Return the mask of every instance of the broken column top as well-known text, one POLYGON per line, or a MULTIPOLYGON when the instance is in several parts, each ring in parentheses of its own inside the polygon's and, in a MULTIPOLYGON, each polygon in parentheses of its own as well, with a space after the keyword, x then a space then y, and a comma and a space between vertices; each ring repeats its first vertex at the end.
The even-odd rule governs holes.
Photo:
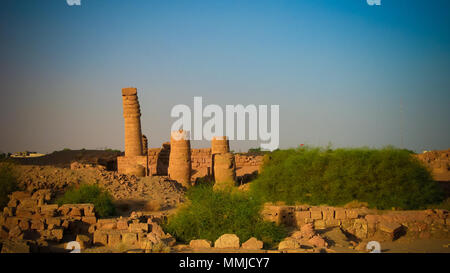
POLYGON ((127 96, 136 95, 137 93, 137 88, 132 87, 128 87, 126 88, 122 88, 122 94, 123 96, 127 96))
POLYGON ((184 140, 188 140, 190 139, 189 135, 189 131, 185 131, 180 129, 181 130, 176 131, 172 131, 171 134, 171 141, 173 140, 177 141, 184 140))

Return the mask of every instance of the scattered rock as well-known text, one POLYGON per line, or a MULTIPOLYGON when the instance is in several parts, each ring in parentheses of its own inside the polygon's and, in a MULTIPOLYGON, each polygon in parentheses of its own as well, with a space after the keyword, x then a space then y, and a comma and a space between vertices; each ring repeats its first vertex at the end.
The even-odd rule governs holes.
POLYGON ((245 249, 258 250, 263 248, 263 242, 254 237, 249 238, 247 241, 242 244, 242 248, 245 249))
POLYGON ((278 250, 296 249, 300 248, 300 244, 295 240, 291 238, 288 238, 279 243, 278 250))
POLYGON ((189 247, 192 248, 211 248, 211 242, 207 240, 202 239, 198 239, 196 240, 191 240, 189 244, 189 247))
POLYGON ((237 235, 233 234, 225 234, 221 236, 215 241, 214 248, 235 249, 239 249, 240 245, 239 237, 237 235))

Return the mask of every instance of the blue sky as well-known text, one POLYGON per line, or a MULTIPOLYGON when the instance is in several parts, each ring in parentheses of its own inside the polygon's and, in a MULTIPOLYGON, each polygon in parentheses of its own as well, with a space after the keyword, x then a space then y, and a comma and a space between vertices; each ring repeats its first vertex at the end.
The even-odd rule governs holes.
MULTIPOLYGON (((418 151, 450 148, 450 1, 441 0, 424 1, 410 0, 381 1, 381 6, 368 6, 365 0, 313 0, 279 1, 221 0, 207 1, 175 0, 159 1, 81 0, 81 6, 68 6, 65 0, 38 1, 24 0, 2 2, 0 13, 0 80, 2 84, 0 102, 0 151, 11 152, 26 150, 45 152, 67 148, 123 148, 123 123, 120 91, 122 87, 137 86, 141 105, 143 133, 148 135, 150 147, 158 147, 169 138, 171 124, 170 109, 177 104, 193 105, 193 96, 203 96, 203 104, 280 104, 280 148, 294 147, 301 143, 339 147, 378 146, 393 145, 418 151)), ((234 142, 231 147, 236 151, 259 145, 255 142, 234 142)), ((206 147, 208 143, 193 143, 193 147, 206 147)))

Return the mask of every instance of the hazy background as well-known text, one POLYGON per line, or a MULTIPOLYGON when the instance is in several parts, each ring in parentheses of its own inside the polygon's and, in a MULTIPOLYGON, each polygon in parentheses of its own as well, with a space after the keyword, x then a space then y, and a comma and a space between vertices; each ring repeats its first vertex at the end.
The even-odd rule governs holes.
MULTIPOLYGON (((169 138, 171 124, 170 109, 177 104, 193 105, 193 96, 203 96, 203 104, 280 104, 280 148, 294 147, 300 144, 344 146, 362 146, 379 147, 390 144, 418 151, 450 148, 450 1, 382 0, 382 6, 368 6, 365 0, 225 1, 153 0, 81 0, 82 6, 68 6, 65 0, 40 1, 8 0, 0 4, 0 151, 7 152, 25 151, 50 152, 64 148, 79 149, 103 148, 124 149, 121 87, 137 86, 141 105, 143 133, 148 135, 150 147, 158 147, 169 138)), ((258 144, 254 142, 233 143, 232 150, 243 151, 258 144)), ((210 144, 193 142, 193 147, 202 147, 210 144)))

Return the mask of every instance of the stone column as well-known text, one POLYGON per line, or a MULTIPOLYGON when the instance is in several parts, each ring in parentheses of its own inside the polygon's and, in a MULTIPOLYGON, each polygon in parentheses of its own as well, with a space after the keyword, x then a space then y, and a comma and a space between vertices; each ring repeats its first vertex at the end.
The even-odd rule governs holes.
POLYGON ((229 153, 230 149, 229 148, 229 141, 227 137, 225 136, 214 136, 211 141, 211 177, 215 177, 214 171, 215 159, 215 155, 218 154, 222 154, 229 153))
POLYGON ((125 157, 135 156, 139 156, 143 155, 142 148, 142 142, 141 123, 140 119, 141 115, 140 108, 137 95, 137 88, 122 88, 123 109, 123 113, 125 121, 125 157))
POLYGON ((191 185, 190 179, 191 175, 191 157, 190 142, 189 137, 187 132, 182 130, 171 132, 170 150, 169 161, 168 174, 171 179, 175 180, 181 184, 186 187, 190 187, 191 185))
POLYGON ((148 138, 144 135, 142 135, 142 151, 143 155, 148 155, 148 138))
POLYGON ((234 155, 230 153, 224 153, 220 154, 214 154, 214 180, 215 178, 214 190, 229 188, 235 186, 236 171, 234 155))
POLYGON ((211 141, 211 155, 217 154, 228 153, 229 153, 230 150, 229 145, 229 141, 227 137, 226 136, 223 136, 219 137, 213 137, 211 141))

